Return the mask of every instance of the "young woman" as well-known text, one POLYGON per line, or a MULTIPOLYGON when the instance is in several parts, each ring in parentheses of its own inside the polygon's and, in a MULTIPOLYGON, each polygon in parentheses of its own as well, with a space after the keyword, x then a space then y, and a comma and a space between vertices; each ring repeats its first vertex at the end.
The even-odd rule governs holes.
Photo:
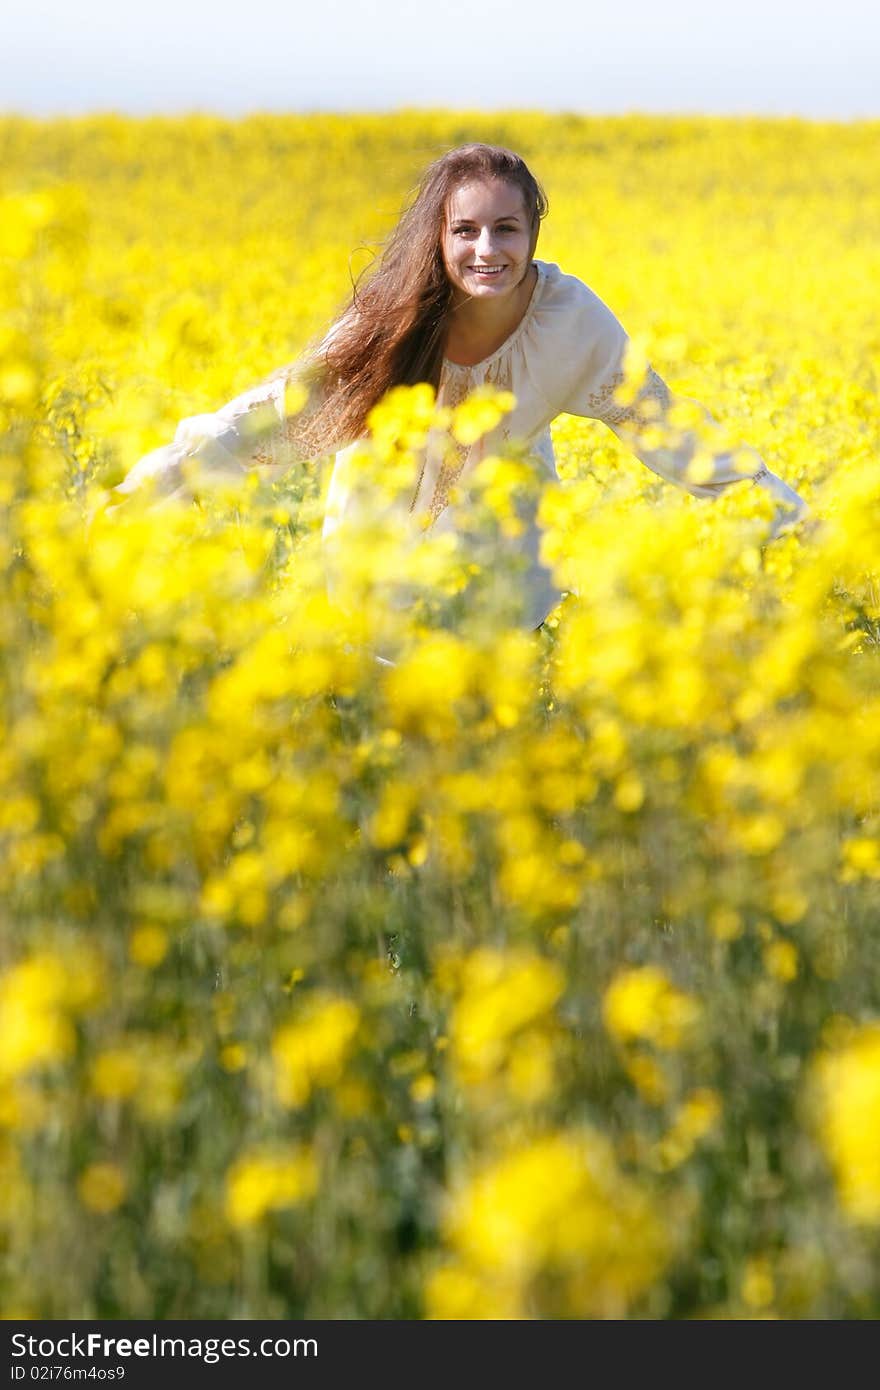
MULTIPOLYGON (((216 412, 182 421, 173 443, 141 458, 117 490, 126 495, 151 478, 161 496, 192 497, 186 477, 194 462, 219 475, 236 476, 252 466, 263 466, 270 476, 281 475, 295 460, 335 453, 322 533, 328 557, 345 541, 347 523, 372 505, 356 478, 352 461, 372 408, 391 386, 429 382, 436 388, 439 405, 456 406, 477 386, 488 385, 514 393, 515 407, 494 430, 471 447, 459 447, 455 456, 430 443, 424 450, 413 495, 399 499, 396 510, 423 533, 459 530, 469 476, 483 457, 502 450, 507 440, 524 442, 539 479, 557 479, 549 425, 562 411, 603 421, 655 473, 698 497, 714 497, 733 484, 749 481, 767 490, 777 503, 771 536, 808 513, 802 498, 769 470, 754 450, 710 448, 707 469, 705 432, 721 434, 707 411, 702 431, 687 430, 659 444, 656 426, 665 422, 674 397, 650 366, 634 399, 623 405, 615 393, 624 380, 625 331, 611 310, 580 280, 534 258, 540 224, 547 207, 543 191, 521 158, 504 148, 473 144, 451 150, 429 167, 370 278, 296 370, 309 391, 307 408, 288 418, 283 404, 292 369, 284 369, 216 412), (699 449, 701 456, 700 481, 692 481, 687 469, 699 449)), ((540 559, 536 501, 515 544, 526 555, 516 621, 536 629, 562 596, 540 559)))

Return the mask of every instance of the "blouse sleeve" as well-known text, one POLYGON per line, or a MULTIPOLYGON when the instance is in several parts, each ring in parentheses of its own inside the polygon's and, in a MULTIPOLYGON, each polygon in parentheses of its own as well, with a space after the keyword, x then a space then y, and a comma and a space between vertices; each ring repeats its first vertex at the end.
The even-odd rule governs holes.
POLYGON ((240 480, 255 466, 269 479, 282 475, 296 459, 285 436, 287 376, 278 376, 237 396, 217 411, 184 418, 178 426, 173 441, 143 456, 113 491, 121 500, 145 487, 156 500, 174 499, 189 500, 214 483, 240 480))
POLYGON ((592 292, 587 349, 577 367, 561 411, 602 420, 643 464, 659 476, 698 497, 715 497, 737 482, 749 481, 767 491, 777 504, 769 538, 809 515, 809 508, 797 492, 769 470, 758 453, 751 447, 726 448, 720 426, 703 406, 688 398, 676 397, 649 364, 640 379, 627 381, 625 359, 629 336, 611 311, 592 292), (699 422, 684 426, 675 421, 675 415, 697 417, 699 422))

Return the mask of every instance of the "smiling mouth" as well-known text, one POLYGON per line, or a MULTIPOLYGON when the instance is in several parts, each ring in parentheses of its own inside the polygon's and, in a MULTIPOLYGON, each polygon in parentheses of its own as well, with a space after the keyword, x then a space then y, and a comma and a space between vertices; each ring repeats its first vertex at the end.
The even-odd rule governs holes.
POLYGON ((495 266, 491 267, 475 266, 468 267, 472 273, 485 278, 490 278, 499 274, 506 270, 507 266, 495 266))

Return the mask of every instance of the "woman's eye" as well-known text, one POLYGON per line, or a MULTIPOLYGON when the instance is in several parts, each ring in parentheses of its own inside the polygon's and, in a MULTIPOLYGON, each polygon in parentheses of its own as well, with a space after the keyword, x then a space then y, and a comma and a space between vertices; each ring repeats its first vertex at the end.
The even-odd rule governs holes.
MULTIPOLYGON (((453 235, 458 236, 472 236, 477 234, 477 230, 472 227, 453 228, 453 235)), ((501 224, 497 230, 504 233, 516 233, 517 227, 511 224, 501 224)))

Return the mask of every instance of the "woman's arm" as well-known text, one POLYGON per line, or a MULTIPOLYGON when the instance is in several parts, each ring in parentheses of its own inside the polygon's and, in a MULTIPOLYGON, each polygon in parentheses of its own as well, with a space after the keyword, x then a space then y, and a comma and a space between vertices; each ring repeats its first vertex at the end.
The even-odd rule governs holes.
MULTIPOLYGON (((613 393, 598 418, 602 419, 641 462, 659 476, 699 497, 716 497, 732 485, 748 481, 769 493, 777 507, 768 538, 772 539, 809 515, 809 507, 797 492, 771 471, 755 449, 744 445, 733 449, 722 442, 722 429, 707 409, 692 399, 677 397, 649 365, 634 400, 622 405, 613 393)), ((623 382, 623 369, 615 375, 623 382)))
POLYGON ((796 491, 770 471, 756 450, 749 447, 730 448, 718 423, 700 403, 684 398, 676 398, 659 375, 647 363, 635 379, 627 358, 630 339, 614 314, 594 293, 582 286, 578 348, 566 361, 564 395, 559 409, 603 421, 641 462, 661 477, 699 497, 715 497, 734 484, 748 481, 770 493, 777 507, 769 535, 770 540, 808 515, 809 507, 796 491))
POLYGON ((286 438, 288 378, 281 374, 235 397, 216 412, 187 417, 179 423, 172 442, 141 457, 113 492, 121 501, 144 489, 154 500, 191 500, 215 484, 240 480, 255 466, 268 478, 280 477, 297 459, 286 438))

